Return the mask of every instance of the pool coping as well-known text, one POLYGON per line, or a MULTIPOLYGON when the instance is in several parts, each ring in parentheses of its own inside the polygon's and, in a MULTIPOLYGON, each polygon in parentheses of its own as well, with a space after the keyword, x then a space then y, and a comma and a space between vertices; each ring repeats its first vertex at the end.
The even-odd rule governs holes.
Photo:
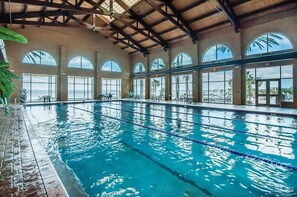
POLYGON ((262 114, 275 115, 288 116, 297 117, 297 108, 286 108, 276 107, 256 106, 242 105, 226 104, 208 103, 196 102, 186 103, 188 102, 168 101, 158 101, 147 99, 137 99, 123 98, 123 99, 101 100, 94 100, 72 101, 58 101, 47 103, 39 102, 41 103, 28 103, 23 106, 36 106, 53 105, 74 104, 103 102, 126 101, 143 103, 160 104, 175 106, 184 107, 189 107, 202 108, 220 110, 225 110, 242 112, 249 113, 257 113, 262 114))
POLYGON ((36 160, 38 167, 39 165, 39 170, 44 183, 45 188, 48 196, 54 196, 69 197, 69 196, 64 186, 53 165, 43 146, 42 145, 40 140, 35 130, 32 125, 30 120, 26 112, 26 110, 21 107, 22 114, 24 121, 25 127, 27 131, 30 141, 36 160))

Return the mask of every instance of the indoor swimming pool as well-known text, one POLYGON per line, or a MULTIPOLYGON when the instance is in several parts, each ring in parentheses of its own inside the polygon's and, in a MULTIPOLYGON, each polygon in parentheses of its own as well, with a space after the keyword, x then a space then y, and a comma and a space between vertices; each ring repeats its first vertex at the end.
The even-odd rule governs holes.
POLYGON ((87 194, 91 196, 113 196, 118 195, 141 196, 232 196, 236 194, 243 196, 297 196, 297 118, 293 117, 210 109, 159 104, 153 104, 142 102, 114 101, 110 102, 84 103, 41 106, 26 106, 26 112, 31 123, 51 160, 59 158, 64 162, 87 194))

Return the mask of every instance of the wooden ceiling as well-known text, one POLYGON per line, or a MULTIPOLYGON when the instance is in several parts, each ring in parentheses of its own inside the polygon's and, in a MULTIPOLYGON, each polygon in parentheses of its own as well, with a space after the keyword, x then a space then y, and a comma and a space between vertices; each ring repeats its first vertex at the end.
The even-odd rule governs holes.
POLYGON ((233 26, 235 32, 240 31, 241 25, 244 21, 259 18, 273 13, 282 12, 292 9, 297 9, 297 0, 0 0, 1 4, 0 15, 0 24, 5 25, 20 26, 24 29, 26 25, 41 26, 74 27, 86 28, 90 30, 101 34, 123 50, 131 54, 143 53, 145 56, 151 50, 155 48, 161 47, 167 50, 172 43, 188 37, 195 43, 198 39, 199 35, 208 31, 233 26))

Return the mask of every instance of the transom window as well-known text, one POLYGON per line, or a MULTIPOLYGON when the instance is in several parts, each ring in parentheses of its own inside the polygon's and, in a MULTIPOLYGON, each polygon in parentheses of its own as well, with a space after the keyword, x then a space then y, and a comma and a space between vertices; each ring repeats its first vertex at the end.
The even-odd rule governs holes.
POLYGON ((52 66, 57 66, 57 64, 55 60, 49 53, 39 50, 34 50, 36 51, 32 51, 26 54, 22 61, 22 63, 27 64, 47 65, 52 66))
POLYGON ((30 102, 35 102, 44 101, 45 98, 49 98, 52 100, 50 101, 55 101, 57 97, 57 76, 55 75, 28 74, 24 73, 22 79, 22 88, 27 90, 27 101, 30 102))
POLYGON ((267 33, 258 37, 251 42, 248 47, 246 53, 247 56, 251 55, 262 54, 280 51, 288 50, 293 49, 293 47, 291 43, 287 37, 282 34, 278 33, 267 33))
POLYGON ((202 62, 213 62, 228 59, 232 59, 233 57, 233 55, 231 49, 227 46, 222 44, 218 44, 209 48, 204 54, 202 62))
POLYGON ((72 76, 71 76, 68 76, 68 100, 76 100, 93 99, 93 92, 94 88, 93 81, 93 77, 72 76))
POLYGON ((134 68, 134 73, 138 73, 145 72, 145 68, 143 63, 138 62, 138 64, 137 62, 134 68))
POLYGON ((190 55, 184 52, 180 53, 175 57, 175 58, 173 62, 172 67, 184 66, 185 65, 191 65, 192 63, 192 59, 190 55))
POLYGON ((232 103, 233 97, 232 89, 233 81, 233 71, 231 70, 229 71, 221 71, 205 73, 202 74, 202 98, 203 102, 224 103, 232 103))
POLYGON ((112 98, 121 98, 121 79, 104 78, 102 78, 102 94, 104 95, 108 95, 110 93, 112 94, 112 98))
POLYGON ((93 65, 92 64, 87 58, 80 56, 79 56, 72 58, 69 62, 68 67, 73 68, 91 69, 93 69, 93 65))
POLYGON ((108 61, 104 63, 102 67, 103 72, 104 71, 117 72, 121 72, 121 68, 120 67, 116 62, 112 61, 108 61))
POLYGON ((165 64, 163 60, 164 59, 158 58, 154 60, 151 66, 151 70, 155 70, 164 69, 165 68, 165 64))

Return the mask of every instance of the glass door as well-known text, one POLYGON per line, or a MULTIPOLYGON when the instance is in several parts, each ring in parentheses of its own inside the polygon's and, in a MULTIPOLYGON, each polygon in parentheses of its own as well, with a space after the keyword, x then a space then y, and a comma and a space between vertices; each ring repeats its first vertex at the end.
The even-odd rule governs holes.
POLYGON ((256 103, 257 105, 274 106, 280 106, 280 80, 278 79, 271 79, 267 80, 256 80, 256 103))

